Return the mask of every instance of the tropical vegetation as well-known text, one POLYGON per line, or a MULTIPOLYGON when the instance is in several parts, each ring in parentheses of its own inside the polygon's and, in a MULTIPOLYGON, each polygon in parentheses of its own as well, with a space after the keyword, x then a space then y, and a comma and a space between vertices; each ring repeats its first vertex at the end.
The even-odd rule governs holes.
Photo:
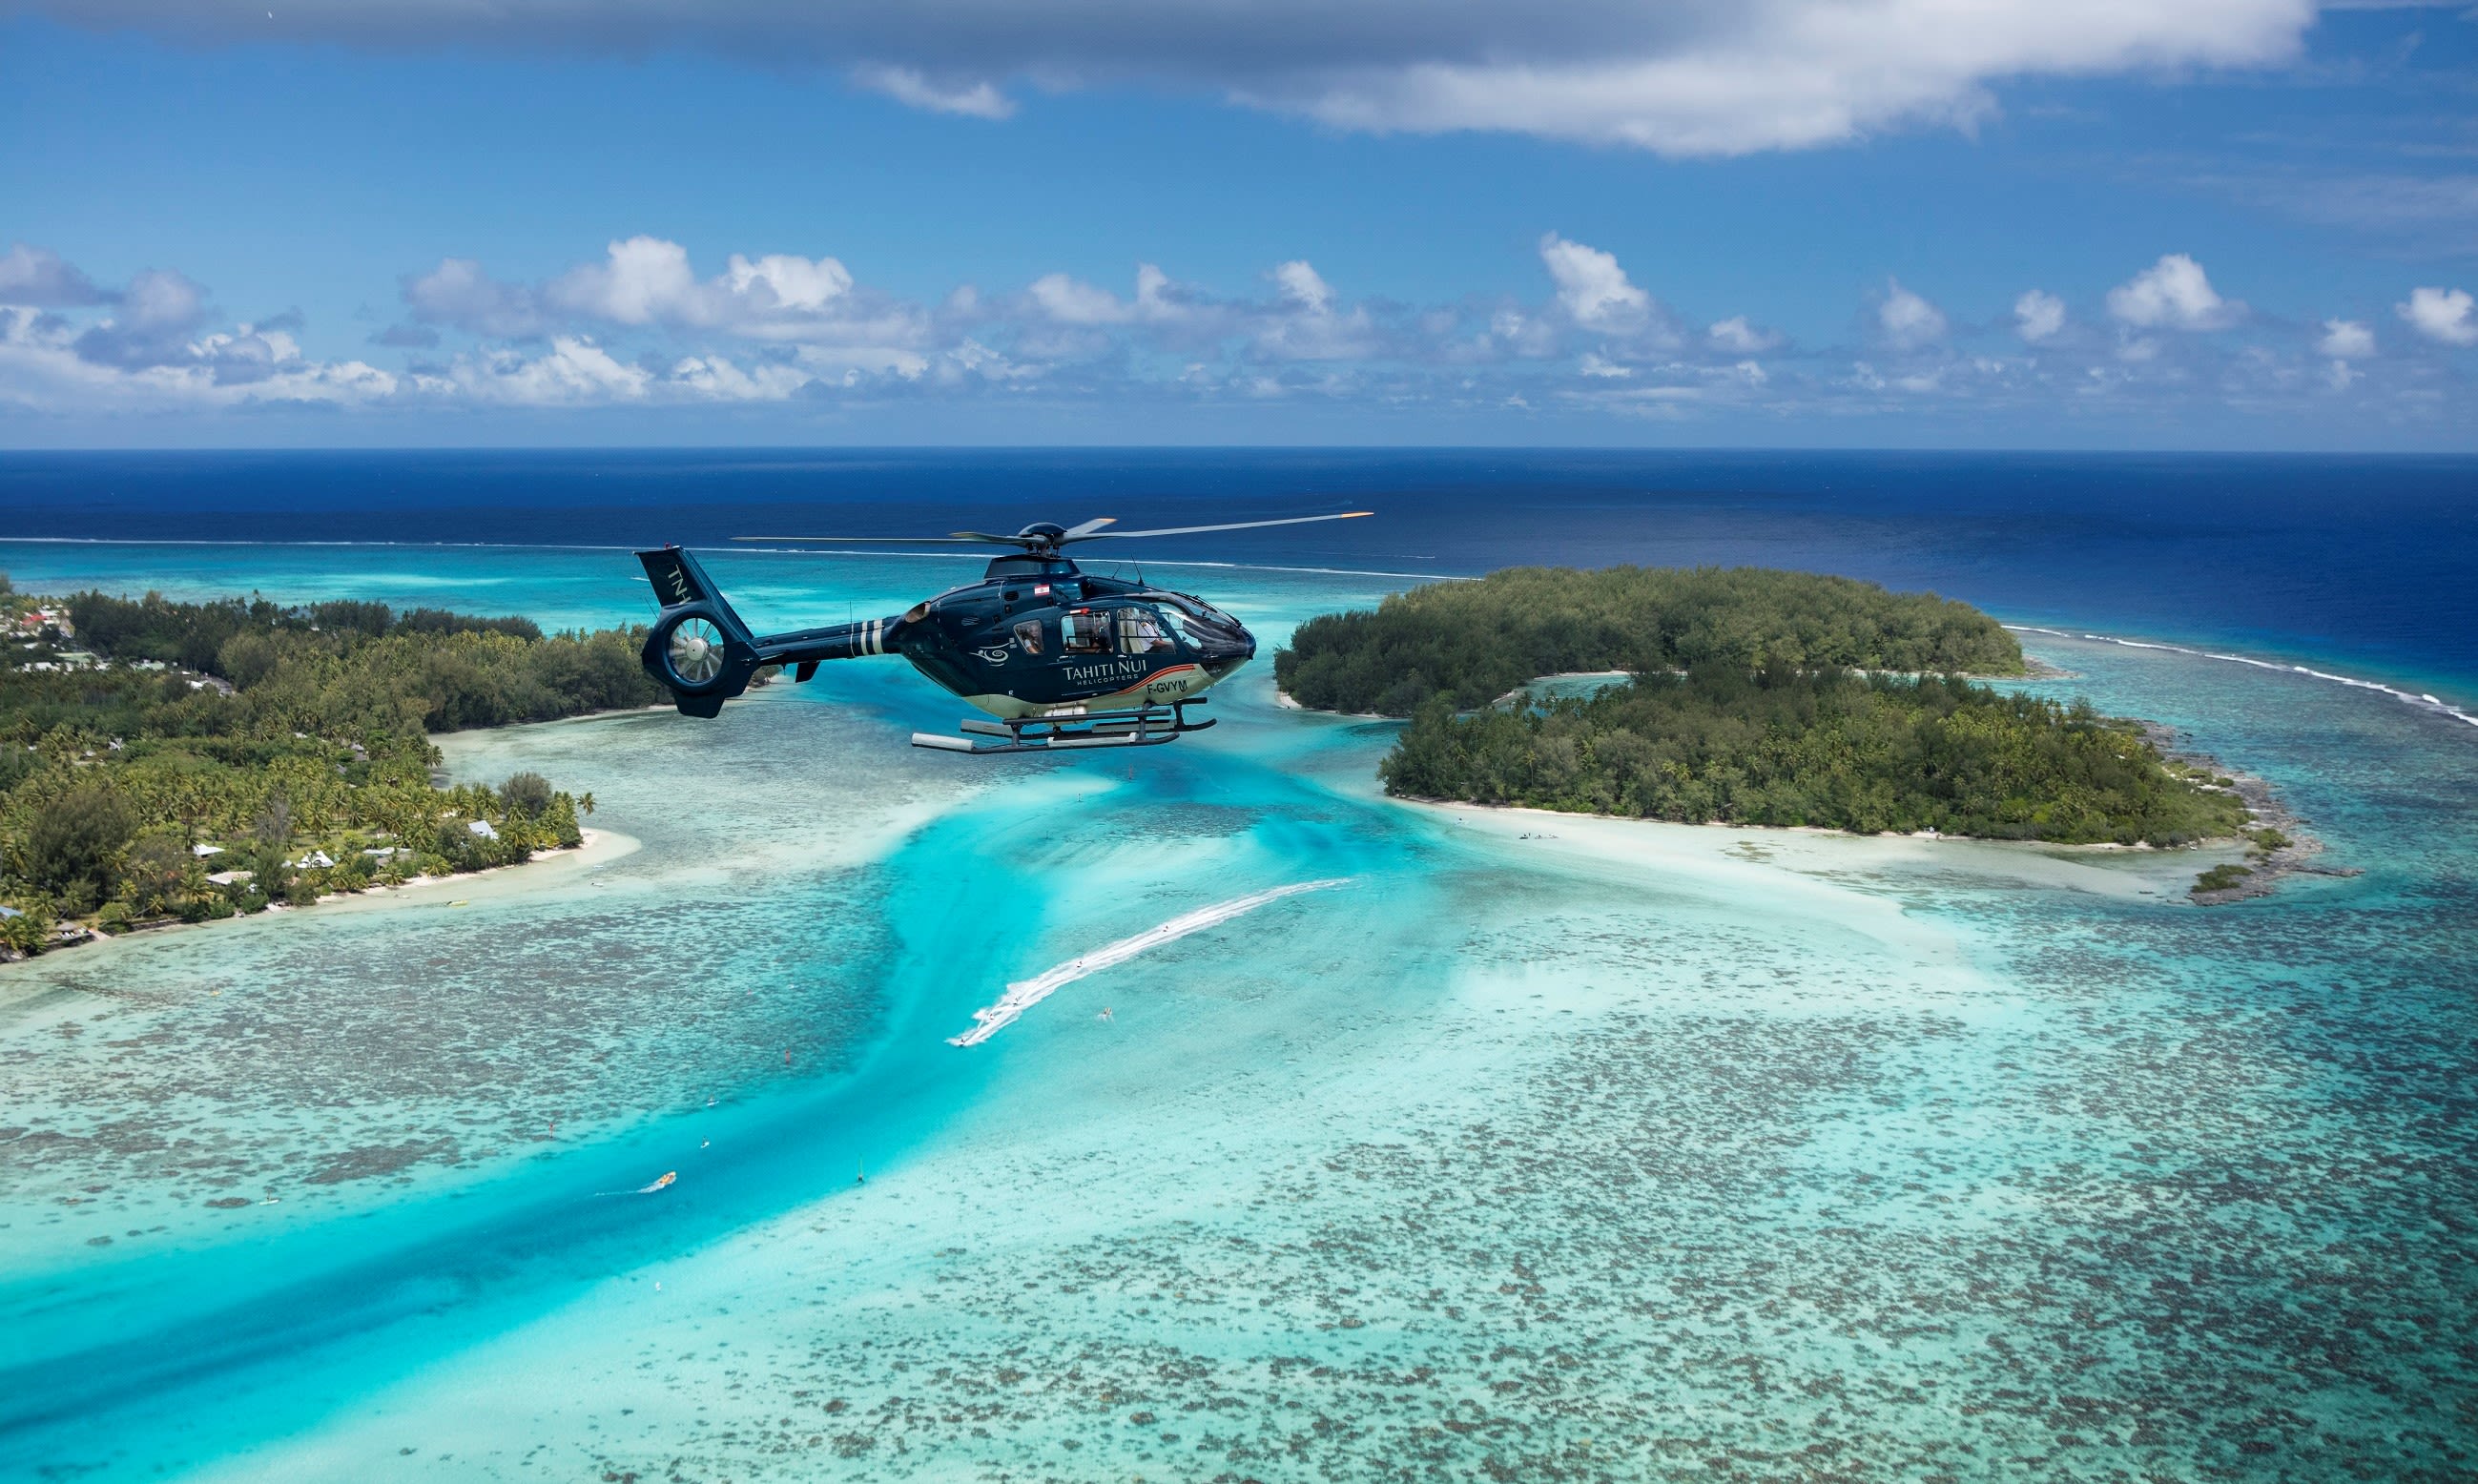
POLYGON ((63 919, 112 929, 161 920, 201 920, 386 883, 522 862, 537 850, 576 844, 593 797, 560 792, 536 773, 519 773, 495 789, 435 782, 440 754, 427 734, 652 703, 661 697, 636 662, 642 633, 613 630, 544 635, 531 622, 349 602, 283 607, 258 598, 189 603, 86 592, 49 602, 11 593, 0 578, 0 610, 16 637, 0 656, 0 945, 21 953, 42 946, 63 919))
POLYGON ((2238 795, 2165 761, 2133 724, 2101 717, 2085 700, 2066 705, 1955 678, 1704 663, 1682 674, 1652 672, 1590 695, 1486 708, 1459 716, 1443 697, 1424 703, 1380 768, 1390 793, 1702 823, 1827 827, 1862 833, 1928 831, 1999 839, 2175 845, 2238 832, 2248 817, 2238 795))
POLYGON ((2012 675, 2026 668, 2018 643, 1993 618, 1966 604, 1842 577, 1751 567, 1651 568, 1626 566, 1596 569, 1509 567, 1470 582, 1440 582, 1387 597, 1377 610, 1321 616, 1302 624, 1276 660, 1277 684, 1302 706, 1408 717, 1433 696, 1459 710, 1484 705, 1543 675, 1604 671, 1850 669, 2012 675))

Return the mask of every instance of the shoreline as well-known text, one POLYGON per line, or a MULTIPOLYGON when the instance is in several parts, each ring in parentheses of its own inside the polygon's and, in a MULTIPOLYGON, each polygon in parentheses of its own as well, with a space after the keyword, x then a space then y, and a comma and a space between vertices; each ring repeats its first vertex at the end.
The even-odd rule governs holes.
MULTIPOLYGON (((2346 879, 2363 873, 2363 868, 2326 866, 2314 860, 2327 849, 2263 777, 2226 766, 2214 756, 2185 745, 2177 729, 2143 717, 2128 718, 2167 764, 2207 770, 2229 787, 2202 786, 2236 794, 2249 816, 2247 830, 2237 835, 2206 837, 2184 846, 2156 846, 2147 843, 2066 842, 1971 836, 1931 830, 1869 835, 1827 826, 1753 824, 1715 819, 1701 823, 1417 795, 1384 795, 1398 802, 1428 808, 1469 808, 1503 813, 1529 813, 1555 818, 1763 831, 1784 835, 1838 836, 1854 840, 1953 842, 2050 851, 2153 853, 2164 858, 2182 851, 2244 850, 2244 860, 2220 863, 2245 872, 2237 882, 2214 890, 2188 890, 2184 895, 2192 906, 2214 907, 2269 896, 2283 878, 2296 874, 2346 879), (2265 829, 2279 832, 2286 843, 2265 848, 2254 834, 2265 829)), ((2025 653, 2025 673, 2012 676, 1962 675, 1959 678, 1985 685, 1992 680, 2041 681, 2074 678, 2075 672, 2025 653)), ((1490 703, 1497 707, 1553 682, 1626 678, 1628 671, 1589 671, 1539 676, 1490 703)), ((1354 720, 1405 720, 1375 714, 1353 714, 1307 707, 1276 686, 1278 708, 1354 720)), ((2059 631, 2006 625, 2014 632, 2042 632, 2069 639, 2059 631)), ((2137 647, 2179 648, 2116 641, 2137 647)), ((2214 867, 2196 871, 2196 887, 2204 875, 2214 867)))
POLYGON ((1916 873, 1929 880, 1957 870, 1997 881, 2163 904, 2183 903, 2192 874, 2180 855, 2210 844, 2171 849, 2107 843, 2080 845, 1919 833, 1866 836, 1814 826, 1761 826, 1714 821, 1700 825, 1622 816, 1575 814, 1520 805, 1488 805, 1395 797, 1389 801, 1508 844, 1539 845, 1551 851, 1641 867, 1691 867, 1698 871, 1768 866, 1834 882, 1853 869, 1890 875, 1916 873), (1565 832, 1524 826, 1560 820, 1565 832))
POLYGON ((2228 766, 2213 755, 2183 745, 2183 734, 2164 724, 2144 720, 2140 722, 2143 737, 2168 761, 2205 769, 2229 780, 2229 789, 2247 809, 2255 828, 2277 830, 2288 843, 2266 850, 2256 844, 2244 866, 2249 874, 2230 887, 2188 893, 2196 906, 2221 906, 2270 895, 2283 877, 2308 874, 2340 879, 2363 874, 2363 868, 2324 866, 2314 860, 2327 849, 2322 840, 2307 830, 2307 822, 2287 806, 2267 779, 2228 766))
POLYGON ((580 829, 580 844, 533 852, 525 861, 445 876, 417 876, 394 885, 374 884, 359 893, 326 893, 305 907, 272 902, 260 912, 190 922, 173 919, 134 926, 113 935, 91 927, 83 939, 47 946, 39 953, 0 960, 0 967, 42 961, 60 953, 159 937, 188 929, 206 929, 317 909, 367 910, 416 904, 410 894, 442 886, 509 877, 534 865, 598 865, 622 858, 643 847, 636 838, 609 830, 580 829))

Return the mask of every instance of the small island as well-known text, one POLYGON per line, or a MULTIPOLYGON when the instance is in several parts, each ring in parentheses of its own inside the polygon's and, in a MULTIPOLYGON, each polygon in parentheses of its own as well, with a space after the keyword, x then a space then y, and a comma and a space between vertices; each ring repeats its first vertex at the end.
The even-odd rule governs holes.
POLYGON ((59 600, 13 593, 0 576, 0 618, 11 634, 0 659, 0 957, 17 957, 134 928, 209 920, 430 877, 493 868, 579 843, 594 798, 561 792, 537 773, 519 772, 496 788, 441 785, 429 734, 648 705, 661 698, 637 663, 642 632, 611 630, 545 635, 532 621, 345 601, 283 607, 257 597, 192 603, 81 592, 59 600))
MULTIPOLYGON (((1277 661, 1277 684, 1302 706, 1409 717, 1379 771, 1390 794, 1674 821, 2167 847, 2247 837, 2264 857, 2292 843, 2263 824, 2230 779, 2162 750, 2140 722, 2102 716, 2085 699, 2068 704, 1998 689, 1968 677, 2027 674, 2018 642, 1989 616, 1965 604, 1837 577, 1753 568, 1667 570, 1622 566, 1591 571, 1523 567, 1388 597, 1376 612, 1323 616, 1303 624, 1277 661), (1631 677, 1581 695, 1544 693, 1541 676, 1624 670, 1631 677)), ((2218 899, 2247 868, 2217 867, 2197 884, 2197 899, 2218 899)))

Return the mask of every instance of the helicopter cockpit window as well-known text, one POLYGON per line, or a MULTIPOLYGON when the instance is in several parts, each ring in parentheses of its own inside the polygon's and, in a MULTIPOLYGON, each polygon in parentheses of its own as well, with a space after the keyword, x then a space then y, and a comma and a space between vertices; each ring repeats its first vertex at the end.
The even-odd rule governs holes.
POLYGON ((1042 625, 1038 619, 1027 619, 1012 626, 1016 644, 1028 656, 1040 656, 1043 652, 1043 640, 1042 625))
POLYGON ((1069 655, 1108 653, 1111 644, 1107 614, 1075 610, 1061 616, 1062 652, 1069 655))
POLYGON ((1123 654, 1137 655, 1176 651, 1176 645, 1171 635, 1167 621, 1150 608, 1129 606, 1117 611, 1118 647, 1123 654))
POLYGON ((1163 612, 1166 619, 1176 624, 1192 641, 1202 642, 1226 636, 1238 626, 1234 620, 1200 601, 1179 594, 1162 598, 1163 612))

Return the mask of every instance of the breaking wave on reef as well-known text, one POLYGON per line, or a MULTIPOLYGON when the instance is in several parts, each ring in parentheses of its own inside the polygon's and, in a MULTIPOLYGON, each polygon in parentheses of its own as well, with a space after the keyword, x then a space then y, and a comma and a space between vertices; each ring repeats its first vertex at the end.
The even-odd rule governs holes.
POLYGON ((2346 687, 2383 693, 2408 704, 2478 728, 2478 716, 2428 692, 2411 692, 2384 683, 2312 668, 2303 665, 2279 663, 2239 655, 2157 641, 2133 640, 2111 635, 2021 624, 2005 624, 2012 632, 2043 634, 2064 639, 2078 639, 2137 649, 2155 650, 2246 666, 2279 673, 2291 673, 2346 687))
POLYGON ((1132 936, 1115 942, 1056 966, 1033 978, 1009 984, 1005 994, 992 1005, 974 1012, 974 1028, 948 1040, 949 1044, 967 1047, 979 1044, 1063 986, 1193 933, 1226 922, 1284 897, 1342 886, 1353 878, 1343 877, 1286 885, 1192 911, 1132 936))

